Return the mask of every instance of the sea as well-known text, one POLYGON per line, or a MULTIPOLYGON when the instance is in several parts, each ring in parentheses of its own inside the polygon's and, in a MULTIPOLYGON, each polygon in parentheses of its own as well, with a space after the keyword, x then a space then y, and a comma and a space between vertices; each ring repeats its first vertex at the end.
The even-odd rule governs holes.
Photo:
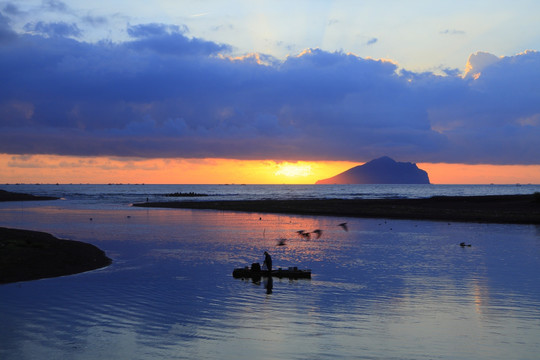
POLYGON ((165 195, 180 192, 206 195, 180 199, 190 201, 263 199, 356 198, 420 198, 441 195, 485 195, 540 193, 540 185, 241 185, 13 184, 0 186, 2 190, 60 197, 58 201, 0 202, 0 226, 48 232, 60 238, 89 242, 104 250, 114 263, 108 267, 75 275, 0 285, 0 359, 411 359, 538 359, 540 344, 540 226, 432 221, 352 218, 201 210, 141 208, 130 206, 136 202, 177 200, 165 195), (312 271, 312 279, 233 279, 232 269, 264 261, 264 250, 271 254, 275 268, 294 266, 312 271), (311 231, 321 229, 321 236, 298 237, 297 230, 311 231), (472 246, 461 248, 461 241, 472 246), (347 222, 347 229, 337 225, 347 222))

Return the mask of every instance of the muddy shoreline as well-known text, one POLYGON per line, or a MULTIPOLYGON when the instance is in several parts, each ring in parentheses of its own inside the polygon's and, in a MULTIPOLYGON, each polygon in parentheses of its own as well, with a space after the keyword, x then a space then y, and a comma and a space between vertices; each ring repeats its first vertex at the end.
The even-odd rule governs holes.
POLYGON ((145 207, 194 209, 203 209, 265 213, 275 213, 353 217, 429 220, 471 222, 525 224, 540 224, 540 193, 528 195, 470 196, 461 196, 455 197, 443 196, 421 199, 332 199, 296 200, 199 201, 150 202, 134 204, 132 206, 145 207))
POLYGON ((113 261, 106 256, 104 252, 95 246, 87 243, 76 241, 59 239, 47 233, 35 231, 23 230, 0 227, 0 284, 69 275, 97 269, 110 265, 113 261))

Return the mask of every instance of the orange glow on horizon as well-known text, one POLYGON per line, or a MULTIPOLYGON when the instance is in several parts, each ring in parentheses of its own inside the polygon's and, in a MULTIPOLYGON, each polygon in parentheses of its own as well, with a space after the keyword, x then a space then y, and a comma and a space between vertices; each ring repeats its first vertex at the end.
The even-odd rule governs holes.
POLYGON ((477 165, 461 164, 433 163, 417 163, 418 167, 428 172, 431 184, 514 184, 518 183, 523 184, 540 184, 540 165, 495 165, 481 164, 477 165))
POLYGON ((94 183, 98 184, 117 183, 175 184, 312 184, 318 180, 333 176, 359 164, 345 161, 312 162, 296 161, 214 159, 144 159, 109 157, 82 157, 47 155, 18 155, 0 154, 0 183, 94 183))
POLYGON ((308 163, 301 162, 295 163, 284 162, 277 165, 278 170, 273 175, 280 176, 284 176, 292 178, 301 177, 306 177, 312 175, 312 165, 308 163))
MULTIPOLYGON (((0 183, 93 183, 100 184, 115 183, 176 184, 313 184, 318 180, 334 176, 353 167, 362 164, 345 161, 295 161, 214 159, 151 159, 108 157, 85 157, 46 155, 20 155, 0 154, 0 183)), ((540 165, 478 165, 431 163, 419 163, 418 167, 428 172, 432 184, 540 184, 540 165)))

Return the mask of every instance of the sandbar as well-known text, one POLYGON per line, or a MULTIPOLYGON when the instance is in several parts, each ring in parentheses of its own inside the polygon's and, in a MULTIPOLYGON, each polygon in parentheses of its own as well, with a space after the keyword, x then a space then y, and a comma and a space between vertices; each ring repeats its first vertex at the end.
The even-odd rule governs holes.
POLYGON ((27 201, 50 200, 55 200, 60 199, 57 197, 43 196, 39 196, 28 194, 23 193, 11 192, 3 190, 0 190, 0 202, 7 201, 27 201))
POLYGON ((45 232, 14 229, 0 227, 0 284, 69 275, 97 269, 110 265, 113 261, 106 256, 104 252, 95 246, 87 243, 76 241, 59 239, 45 232))
POLYGON ((526 195, 468 196, 438 196, 429 198, 413 199, 338 199, 278 200, 188 201, 155 202, 137 203, 132 206, 147 207, 195 209, 205 209, 265 213, 274 213, 375 218, 428 220, 491 223, 534 224, 540 224, 540 193, 526 195))

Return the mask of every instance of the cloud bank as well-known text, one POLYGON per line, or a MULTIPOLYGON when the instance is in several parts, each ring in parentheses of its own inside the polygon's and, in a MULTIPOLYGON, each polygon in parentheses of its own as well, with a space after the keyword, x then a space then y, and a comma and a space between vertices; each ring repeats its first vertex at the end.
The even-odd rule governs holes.
POLYGON ((238 58, 229 57, 232 47, 189 36, 186 27, 164 24, 127 25, 128 40, 116 43, 105 41, 90 43, 78 40, 81 30, 73 23, 28 23, 25 33, 17 33, 9 26, 9 13, 5 11, 0 21, 0 153, 93 156, 124 156, 150 158, 205 158, 366 161, 385 154, 406 161, 427 162, 509 164, 540 164, 540 52, 529 51, 506 58, 480 52, 471 56, 464 75, 450 69, 445 76, 407 71, 390 61, 362 58, 352 54, 309 49, 280 61, 264 54, 253 54, 238 58))

